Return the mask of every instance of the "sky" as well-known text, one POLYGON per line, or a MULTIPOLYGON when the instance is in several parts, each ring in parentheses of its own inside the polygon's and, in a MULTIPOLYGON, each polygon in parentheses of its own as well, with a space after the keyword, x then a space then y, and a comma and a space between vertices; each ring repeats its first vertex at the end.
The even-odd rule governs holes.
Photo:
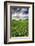
POLYGON ((29 13, 29 8, 17 8, 13 7, 12 9, 11 7, 11 15, 13 19, 18 18, 22 18, 20 19, 24 18, 27 18, 29 13))

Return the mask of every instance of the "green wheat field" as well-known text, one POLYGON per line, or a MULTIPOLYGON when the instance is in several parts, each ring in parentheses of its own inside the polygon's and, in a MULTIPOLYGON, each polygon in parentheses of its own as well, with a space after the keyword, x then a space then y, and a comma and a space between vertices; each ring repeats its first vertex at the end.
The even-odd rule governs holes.
POLYGON ((26 36, 27 38, 28 34, 28 19, 23 20, 19 19, 21 20, 14 20, 10 21, 10 31, 11 29, 10 36, 13 37, 25 37, 26 36))

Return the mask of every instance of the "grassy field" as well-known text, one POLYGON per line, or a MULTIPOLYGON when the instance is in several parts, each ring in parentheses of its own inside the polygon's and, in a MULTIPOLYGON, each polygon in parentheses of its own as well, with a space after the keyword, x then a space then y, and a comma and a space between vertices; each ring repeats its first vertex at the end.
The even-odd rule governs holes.
POLYGON ((20 20, 18 21, 16 20, 12 20, 10 24, 11 33, 10 31, 11 38, 12 37, 21 37, 28 36, 28 19, 24 20, 20 20))

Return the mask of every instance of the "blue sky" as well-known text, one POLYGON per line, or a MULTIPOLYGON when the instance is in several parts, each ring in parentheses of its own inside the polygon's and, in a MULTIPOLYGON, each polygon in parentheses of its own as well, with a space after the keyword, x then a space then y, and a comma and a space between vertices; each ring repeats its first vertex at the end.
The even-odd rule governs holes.
POLYGON ((28 14, 29 10, 29 8, 12 8, 12 12, 13 14, 17 13, 28 14))
POLYGON ((29 8, 11 8, 11 12, 12 14, 11 15, 13 19, 16 19, 18 16, 18 18, 22 19, 23 18, 28 18, 29 14, 29 8), (16 18, 13 17, 15 16, 16 18), (16 17, 16 16, 17 16, 17 17, 16 17))

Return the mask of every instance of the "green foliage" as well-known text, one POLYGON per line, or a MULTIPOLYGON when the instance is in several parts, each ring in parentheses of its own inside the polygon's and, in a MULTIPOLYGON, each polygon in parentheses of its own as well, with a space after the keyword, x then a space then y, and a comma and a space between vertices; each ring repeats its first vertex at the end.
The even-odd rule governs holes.
POLYGON ((24 20, 12 20, 10 24, 11 28, 10 26, 11 30, 11 34, 10 32, 11 37, 19 37, 28 36, 28 19, 24 20))

